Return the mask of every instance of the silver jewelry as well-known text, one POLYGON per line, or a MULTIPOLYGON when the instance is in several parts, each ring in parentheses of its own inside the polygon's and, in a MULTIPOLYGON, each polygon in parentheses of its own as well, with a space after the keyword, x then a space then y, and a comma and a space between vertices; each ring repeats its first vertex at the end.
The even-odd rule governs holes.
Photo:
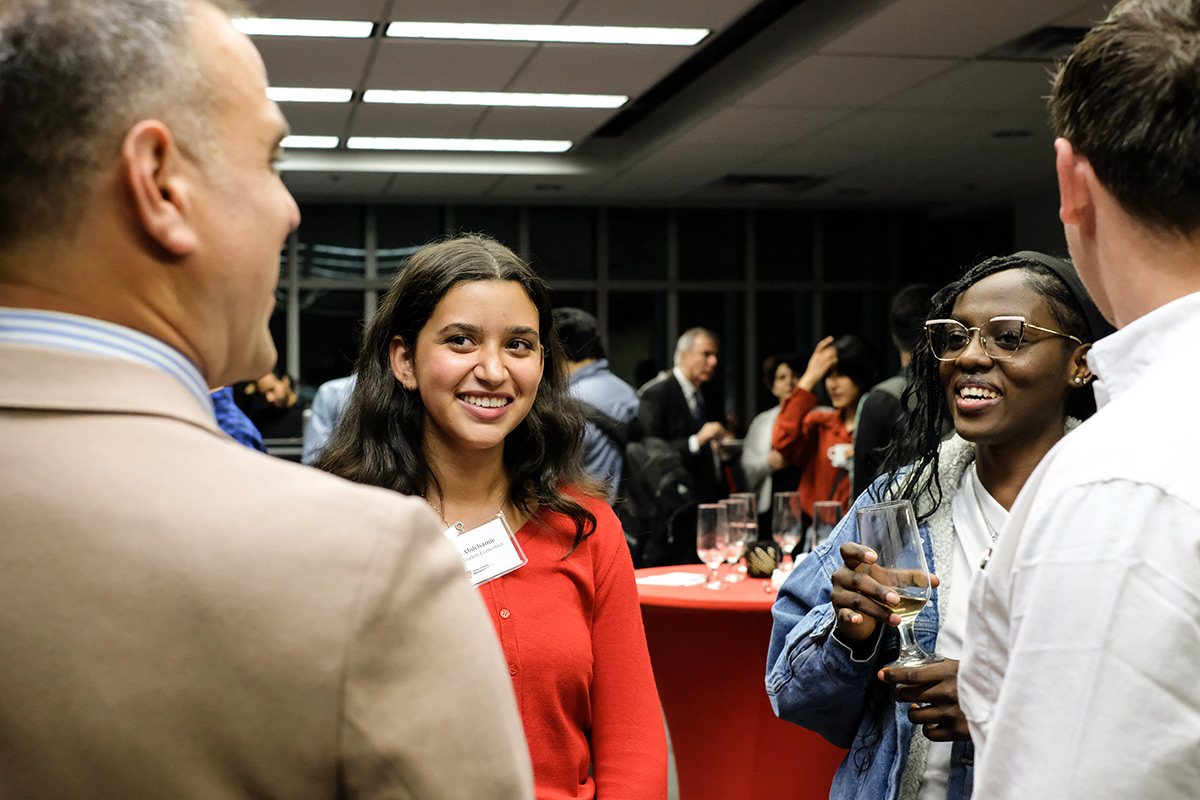
POLYGON ((999 531, 995 529, 988 517, 980 498, 978 490, 978 485, 980 481, 976 470, 972 486, 973 495, 992 542, 996 541, 999 535, 999 531))

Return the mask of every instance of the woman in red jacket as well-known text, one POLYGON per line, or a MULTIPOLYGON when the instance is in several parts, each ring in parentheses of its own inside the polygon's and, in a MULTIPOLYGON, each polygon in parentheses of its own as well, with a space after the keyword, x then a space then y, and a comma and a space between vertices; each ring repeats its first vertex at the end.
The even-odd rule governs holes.
POLYGON ((875 383, 875 366, 867 345, 857 336, 847 335, 835 339, 831 335, 819 342, 795 388, 783 404, 772 433, 772 448, 780 452, 789 464, 802 470, 798 490, 804 514, 811 519, 814 501, 838 500, 846 508, 850 499, 849 471, 853 458, 853 433, 860 397, 875 383), (818 399, 813 390, 822 380, 833 408, 818 408, 818 399))

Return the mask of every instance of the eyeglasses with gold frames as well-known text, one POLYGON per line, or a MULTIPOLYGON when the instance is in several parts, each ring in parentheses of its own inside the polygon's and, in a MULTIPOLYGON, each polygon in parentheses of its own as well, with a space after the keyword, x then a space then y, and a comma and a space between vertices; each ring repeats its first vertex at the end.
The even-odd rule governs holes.
POLYGON ((1026 330, 1031 329, 1070 339, 1082 345, 1083 341, 1076 336, 1028 323, 1023 316, 997 316, 977 327, 969 327, 956 320, 948 319, 937 319, 927 320, 924 325, 927 341, 935 358, 941 361, 954 361, 966 350, 977 332, 982 349, 991 359, 1006 359, 1014 356, 1025 341, 1026 330))

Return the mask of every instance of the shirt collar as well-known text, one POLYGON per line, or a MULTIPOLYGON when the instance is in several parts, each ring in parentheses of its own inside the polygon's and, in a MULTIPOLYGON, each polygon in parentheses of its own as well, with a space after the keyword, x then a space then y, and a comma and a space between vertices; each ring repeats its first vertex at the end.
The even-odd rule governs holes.
POLYGON ((1193 293, 1163 305, 1095 343, 1087 356, 1089 366, 1098 379, 1095 385, 1095 393, 1098 407, 1102 407, 1128 389, 1157 365, 1179 359, 1176 363, 1191 363, 1191 352, 1200 336, 1200 293, 1193 293))
POLYGON ((675 366, 672 371, 675 378, 680 385, 686 397, 690 402, 695 394, 699 391, 699 388, 690 382, 684 375, 680 367, 675 366))
POLYGON ((43 310, 0 307, 0 343, 28 345, 121 359, 149 366, 169 374, 185 387, 215 422, 215 417, 207 386, 197 367, 178 351, 157 339, 121 325, 77 315, 43 310))

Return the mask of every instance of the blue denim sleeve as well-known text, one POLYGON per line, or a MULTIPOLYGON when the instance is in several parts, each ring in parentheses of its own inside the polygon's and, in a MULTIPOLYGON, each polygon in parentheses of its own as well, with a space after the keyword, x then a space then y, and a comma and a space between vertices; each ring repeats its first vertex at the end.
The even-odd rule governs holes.
MULTIPOLYGON (((873 653, 864 660, 856 660, 849 647, 834 636, 834 612, 830 601, 831 576, 841 565, 840 546, 842 542, 857 540, 856 516, 853 507, 825 543, 799 563, 782 585, 772 610, 773 624, 767 663, 766 690, 777 717, 817 732, 837 747, 850 747, 861 722, 869 684, 875 675, 884 637, 897 635, 892 628, 882 632, 873 653)), ((867 501, 861 498, 855 507, 867 501)))

